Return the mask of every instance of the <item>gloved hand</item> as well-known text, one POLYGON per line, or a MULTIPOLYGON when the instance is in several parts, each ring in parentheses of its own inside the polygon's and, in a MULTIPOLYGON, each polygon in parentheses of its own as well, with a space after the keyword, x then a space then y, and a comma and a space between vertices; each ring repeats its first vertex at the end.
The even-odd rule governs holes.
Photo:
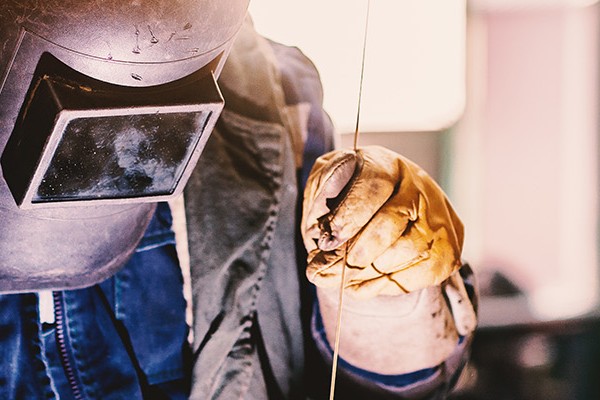
POLYGON ((367 298, 379 295, 398 295, 440 284, 461 266, 461 255, 463 240, 463 226, 443 192, 428 174, 414 163, 391 151, 379 146, 368 146, 355 151, 347 150, 330 152, 318 159, 310 174, 305 191, 301 229, 305 246, 309 254, 307 272, 308 279, 316 285, 324 288, 339 286, 342 267, 347 264, 345 287, 354 295, 367 298))
POLYGON ((318 287, 319 307, 327 339, 332 344, 335 337, 338 308, 336 289, 340 286, 343 267, 347 264, 344 286, 352 295, 345 304, 344 329, 353 332, 352 340, 342 341, 339 354, 346 362, 369 371, 390 375, 407 373, 436 366, 460 353, 457 337, 469 335, 476 327, 476 315, 460 273, 463 238, 463 226, 441 189, 419 166, 389 150, 375 145, 354 150, 335 151, 318 158, 306 185, 301 229, 305 246, 309 252, 307 276, 318 287))

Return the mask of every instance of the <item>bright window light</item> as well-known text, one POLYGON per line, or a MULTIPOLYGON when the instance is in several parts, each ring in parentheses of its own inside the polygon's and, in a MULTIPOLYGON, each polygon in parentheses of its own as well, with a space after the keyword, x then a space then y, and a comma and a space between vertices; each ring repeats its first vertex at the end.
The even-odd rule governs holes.
MULTIPOLYGON (((370 8, 361 117, 361 132, 432 131, 442 129, 454 123, 462 114, 465 102, 465 44, 466 2, 462 0, 372 0, 370 8)), ((349 133, 355 130, 363 43, 367 6, 367 0, 329 0, 325 1, 253 0, 250 8, 257 30, 273 40, 301 48, 312 60, 320 71, 325 93, 325 108, 332 117, 339 133, 349 133)))

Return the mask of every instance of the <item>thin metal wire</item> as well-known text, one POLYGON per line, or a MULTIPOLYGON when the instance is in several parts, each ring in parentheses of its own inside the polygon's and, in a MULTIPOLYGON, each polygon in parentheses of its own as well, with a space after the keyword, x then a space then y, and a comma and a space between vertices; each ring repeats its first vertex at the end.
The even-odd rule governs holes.
POLYGON ((363 43, 360 79, 358 97, 358 104, 357 109, 356 124, 354 136, 354 145, 353 147, 356 152, 358 147, 359 127, 361 110, 362 96, 364 75, 367 43, 368 29, 369 22, 370 0, 368 0, 367 5, 363 43))
MULTIPOLYGON (((345 277, 347 264, 348 242, 346 242, 342 270, 338 302, 337 316, 335 337, 331 376, 329 400, 334 400, 338 362, 339 358, 339 349, 342 324, 342 316, 344 295, 345 277)), ((358 97, 358 101, 355 132, 353 148, 356 153, 358 145, 361 107, 363 84, 364 79, 368 26, 369 22, 370 0, 367 3, 362 54, 360 79, 358 97)))
POLYGON ((347 262, 348 243, 346 241, 346 245, 343 262, 340 287, 338 301, 337 317, 334 347, 333 360, 331 378, 329 400, 333 400, 335 391, 337 370, 339 355, 339 350, 342 322, 342 312, 343 308, 345 277, 347 262))

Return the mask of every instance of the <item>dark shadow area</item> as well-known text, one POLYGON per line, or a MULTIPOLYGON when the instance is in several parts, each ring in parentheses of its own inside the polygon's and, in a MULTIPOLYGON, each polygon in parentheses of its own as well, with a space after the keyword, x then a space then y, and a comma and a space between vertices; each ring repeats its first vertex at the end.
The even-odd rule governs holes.
POLYGON ((497 328, 485 328, 477 332, 472 349, 472 357, 451 399, 456 400, 600 400, 600 319, 595 318, 497 328))

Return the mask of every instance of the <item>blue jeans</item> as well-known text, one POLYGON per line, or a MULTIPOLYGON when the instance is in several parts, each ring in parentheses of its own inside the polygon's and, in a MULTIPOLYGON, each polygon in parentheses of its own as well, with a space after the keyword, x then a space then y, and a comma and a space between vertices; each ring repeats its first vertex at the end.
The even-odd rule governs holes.
POLYGON ((124 268, 111 278, 96 286, 77 290, 54 292, 55 324, 39 323, 37 297, 35 293, 0 295, 0 399, 88 399, 138 399, 144 396, 152 398, 185 399, 189 390, 189 349, 187 341, 188 329, 185 320, 186 305, 182 292, 183 283, 176 252, 170 210, 166 203, 161 202, 137 250, 124 268))

